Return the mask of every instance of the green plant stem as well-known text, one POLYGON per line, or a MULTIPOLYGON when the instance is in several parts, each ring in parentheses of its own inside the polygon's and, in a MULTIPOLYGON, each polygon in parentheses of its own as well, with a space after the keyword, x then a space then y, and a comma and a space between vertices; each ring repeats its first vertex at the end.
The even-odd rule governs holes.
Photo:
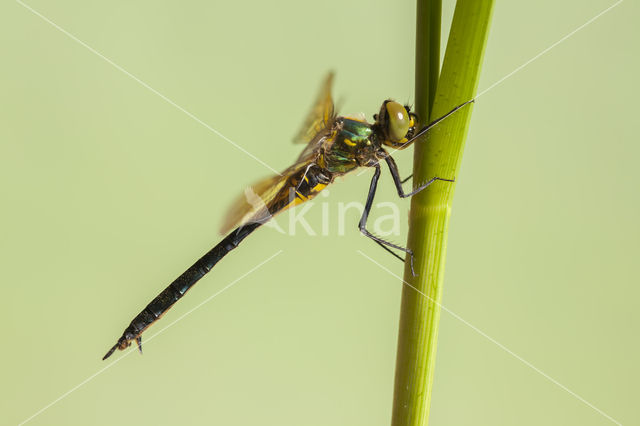
POLYGON ((442 0, 417 0, 416 39, 415 87, 416 101, 416 112, 419 117, 428 118, 434 101, 440 68, 441 21, 442 9, 442 0))
MULTIPOLYGON (((405 266, 399 333, 392 422, 393 426, 426 426, 428 421, 435 363, 448 229, 455 183, 436 182, 412 198, 408 244, 414 254, 414 266, 417 276, 413 276, 409 267, 405 266)), ((458 0, 456 7, 440 76, 438 80, 430 116, 431 120, 443 115, 455 107, 472 98, 476 92, 487 39, 493 4, 493 0, 458 0)), ((433 177, 454 178, 458 176, 473 103, 462 109, 437 126, 423 140, 416 142, 414 158, 414 187, 433 177)), ((436 2, 419 0, 418 13, 425 13, 418 17, 416 70, 425 68, 425 62, 432 71, 435 36, 429 36, 430 29, 423 24, 436 18, 428 13, 436 2)), ((433 88, 432 83, 433 73, 416 72, 416 99, 417 111, 428 111, 433 88), (425 74, 429 80, 425 83, 425 74)))

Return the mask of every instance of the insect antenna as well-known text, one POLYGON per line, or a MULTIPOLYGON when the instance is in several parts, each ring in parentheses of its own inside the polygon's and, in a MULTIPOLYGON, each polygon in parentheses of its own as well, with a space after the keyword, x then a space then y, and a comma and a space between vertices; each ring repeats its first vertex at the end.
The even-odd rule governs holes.
POLYGON ((430 123, 426 125, 421 129, 407 142, 404 144, 408 144, 413 142, 428 132, 432 128, 466 105, 475 102, 475 99, 470 99, 472 100, 467 101, 460 105, 459 105, 444 115, 436 119, 430 123))

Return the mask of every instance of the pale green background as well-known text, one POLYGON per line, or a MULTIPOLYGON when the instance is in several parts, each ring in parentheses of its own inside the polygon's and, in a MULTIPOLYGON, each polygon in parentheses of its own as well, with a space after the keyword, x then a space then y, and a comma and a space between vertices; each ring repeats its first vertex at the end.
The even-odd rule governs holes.
MULTIPOLYGON (((18 424, 124 355, 119 352, 108 363, 99 360, 135 314, 170 281, 220 239, 217 232, 227 204, 249 184, 270 171, 18 3, 9 0, 0 6, 0 81, 1 301, 0 424, 18 424)), ((640 423, 638 406, 640 374, 638 248, 640 237, 638 113, 638 3, 628 0, 480 98, 475 107, 452 216, 444 300, 444 306, 626 426, 640 423)), ((359 249, 400 275, 402 266, 358 233, 354 211, 347 236, 284 236, 266 228, 253 235, 144 336, 148 338, 276 252, 283 253, 145 345, 145 355, 130 354, 31 420, 32 425, 389 425, 401 283, 355 251, 359 249)), ((287 167, 301 148, 289 144, 326 70, 337 70, 336 95, 344 100, 342 111, 374 113, 384 97, 413 100, 414 3, 382 1, 155 2, 150 0, 97 2, 31 0, 28 5, 278 170, 287 167)), ((442 313, 431 425, 605 425, 614 424, 451 315, 442 313)), ((611 0, 561 1, 497 1, 479 89, 484 89, 610 5, 611 0)), ((330 204, 365 199, 369 172, 331 187, 330 204)), ((396 199, 386 174, 377 201, 396 199)), ((444 30, 448 31, 454 2, 444 2, 444 30)), ((411 152, 397 156, 406 175, 411 164, 411 152)), ((317 226, 322 216, 318 207, 307 218, 317 226)))

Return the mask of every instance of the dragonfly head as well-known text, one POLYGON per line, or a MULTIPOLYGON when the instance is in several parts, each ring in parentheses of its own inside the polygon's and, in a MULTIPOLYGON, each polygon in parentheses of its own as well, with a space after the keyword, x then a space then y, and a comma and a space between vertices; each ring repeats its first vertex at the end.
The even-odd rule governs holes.
POLYGON ((386 100, 382 105, 379 113, 375 117, 377 125, 383 134, 383 144, 398 149, 402 149, 409 145, 407 142, 411 139, 415 131, 416 115, 410 110, 410 106, 404 106, 397 102, 390 100, 386 100))

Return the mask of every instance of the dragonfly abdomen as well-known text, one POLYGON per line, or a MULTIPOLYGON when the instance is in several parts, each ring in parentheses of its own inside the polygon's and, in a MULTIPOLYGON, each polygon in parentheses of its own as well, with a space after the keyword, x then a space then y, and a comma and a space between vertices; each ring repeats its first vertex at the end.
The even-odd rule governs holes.
POLYGON ((115 345, 111 348, 103 358, 105 359, 112 355, 116 349, 123 350, 129 346, 134 339, 141 349, 141 333, 158 319, 167 311, 197 282, 213 268, 225 255, 238 246, 240 242, 261 225, 261 222, 252 222, 238 228, 233 231, 218 244, 203 256, 170 284, 139 313, 131 322, 115 345))

